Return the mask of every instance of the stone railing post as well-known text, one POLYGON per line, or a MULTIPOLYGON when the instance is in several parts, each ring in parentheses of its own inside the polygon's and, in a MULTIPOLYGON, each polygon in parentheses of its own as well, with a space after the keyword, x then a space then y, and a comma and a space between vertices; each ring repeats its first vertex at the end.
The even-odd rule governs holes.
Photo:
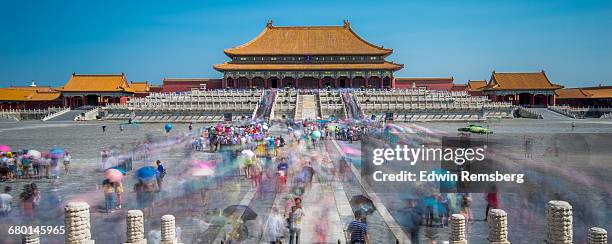
POLYGON ((568 202, 562 201, 557 201, 553 200, 548 202, 546 207, 547 235, 547 243, 562 244, 569 244, 573 243, 572 206, 568 202))
POLYGON ((453 244, 467 244, 467 242, 465 234, 465 225, 466 225, 464 216, 460 214, 452 214, 451 219, 451 230, 450 243, 453 244))
POLYGON ((144 235, 144 216, 142 210, 128 210, 126 221, 127 225, 127 240, 124 244, 146 244, 147 242, 144 235))
POLYGON ((605 229, 597 227, 593 227, 589 229, 588 238, 588 244, 607 244, 607 232, 605 229))
POLYGON ((65 227, 66 231, 65 236, 65 244, 93 244, 95 240, 91 240, 90 223, 90 218, 89 205, 85 202, 70 202, 64 207, 65 213, 65 227))
POLYGON ((490 244, 511 244, 508 240, 507 218, 507 214, 504 210, 498 209, 490 209, 488 216, 488 240, 490 244))
POLYGON ((20 243, 25 244, 40 244, 40 238, 38 233, 32 233, 28 234, 22 235, 22 239, 21 237, 22 242, 20 243))
POLYGON ((161 217, 161 244, 177 244, 176 235, 175 221, 175 217, 172 215, 165 215, 161 217))

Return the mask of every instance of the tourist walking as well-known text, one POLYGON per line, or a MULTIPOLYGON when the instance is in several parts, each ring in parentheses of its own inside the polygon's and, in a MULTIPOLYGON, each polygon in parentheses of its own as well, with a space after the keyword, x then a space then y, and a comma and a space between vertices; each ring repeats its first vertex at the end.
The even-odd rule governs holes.
POLYGON ((114 185, 117 203, 116 204, 116 209, 121 209, 122 207, 122 194, 124 191, 123 186, 121 182, 115 182, 114 185))
POLYGON ((107 127, 104 123, 104 125, 102 125, 101 129, 102 127, 102 132, 105 133, 106 131, 106 127, 107 127))
POLYGON ((353 244, 364 244, 369 243, 369 238, 367 232, 367 224, 363 222, 364 214, 360 211, 356 211, 355 214, 355 220, 352 221, 349 225, 346 231, 350 233, 350 243, 353 244))
POLYGON ((2 217, 6 216, 10 213, 12 209, 12 204, 13 198, 10 194, 11 189, 12 190, 11 186, 5 186, 4 188, 4 192, 0 194, 0 217, 2 217))
POLYGON ((160 191, 162 190, 163 178, 164 178, 166 174, 166 170, 161 161, 159 160, 156 161, 157 167, 157 179, 158 191, 160 191))
POLYGON ((67 152, 66 151, 63 159, 64 171, 64 175, 68 175, 70 171, 70 169, 71 155, 67 152))
POLYGON ((295 204, 296 205, 292 207, 291 210, 289 221, 289 227, 290 237, 289 244, 299 244, 299 239, 301 231, 302 223, 302 219, 305 215, 301 205, 301 199, 299 198, 294 198, 295 204))
POLYGON ((106 213, 110 213, 114 211, 115 203, 115 189, 113 183, 112 183, 107 179, 106 178, 103 182, 103 190, 105 198, 105 207, 106 213))
POLYGON ((498 209, 499 207, 499 197, 497 192, 497 188, 494 186, 493 185, 488 193, 486 193, 485 199, 487 203, 484 222, 485 221, 487 221, 488 215, 490 209, 498 209))

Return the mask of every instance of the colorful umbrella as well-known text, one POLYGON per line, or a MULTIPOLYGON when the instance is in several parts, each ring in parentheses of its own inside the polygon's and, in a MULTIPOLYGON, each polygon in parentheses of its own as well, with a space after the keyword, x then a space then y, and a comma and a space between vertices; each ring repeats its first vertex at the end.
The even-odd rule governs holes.
POLYGON ((64 157, 65 154, 65 150, 63 148, 57 147, 55 147, 49 150, 49 155, 53 158, 59 158, 64 157))
POLYGON ((167 134, 168 133, 169 133, 173 127, 173 125, 169 123, 165 125, 164 128, 167 134))
POLYGON ((0 152, 10 152, 12 151, 11 147, 10 147, 6 145, 0 145, 0 152))
POLYGON ((157 170, 155 167, 151 166, 144 166, 137 170, 135 176, 139 179, 145 181, 151 180, 156 178, 157 174, 157 170))
POLYGON ((40 152, 36 150, 28 150, 27 155, 29 155, 31 158, 36 159, 40 159, 42 155, 41 152, 40 152))
POLYGON ((314 130, 311 134, 312 137, 315 138, 320 138, 321 136, 321 132, 317 130, 315 132, 314 130))
POLYGON ((104 174, 105 174, 105 178, 109 180, 111 182, 121 182, 124 176, 124 174, 120 171, 119 170, 114 168, 109 168, 111 169, 107 169, 104 174))
POLYGON ((244 150, 240 153, 243 155, 249 158, 251 158, 255 156, 255 153, 251 150, 245 149, 247 150, 244 150))
POLYGON ((196 162, 193 167, 192 170, 192 175, 195 176, 210 176, 215 174, 214 166, 212 164, 205 162, 196 162))
POLYGON ((115 169, 119 171, 124 175, 128 174, 126 173, 128 172, 124 169, 118 166, 115 166, 110 169, 115 169))

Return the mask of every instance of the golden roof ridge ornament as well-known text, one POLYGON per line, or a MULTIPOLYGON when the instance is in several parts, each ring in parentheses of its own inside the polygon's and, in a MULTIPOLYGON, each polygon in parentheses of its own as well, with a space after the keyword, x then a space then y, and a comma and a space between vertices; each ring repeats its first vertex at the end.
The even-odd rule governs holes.
POLYGON ((343 22, 344 29, 345 28, 350 28, 350 23, 348 19, 345 19, 343 22))
POLYGON ((266 25, 267 28, 269 28, 273 27, 273 22, 270 18, 270 21, 269 19, 266 25))

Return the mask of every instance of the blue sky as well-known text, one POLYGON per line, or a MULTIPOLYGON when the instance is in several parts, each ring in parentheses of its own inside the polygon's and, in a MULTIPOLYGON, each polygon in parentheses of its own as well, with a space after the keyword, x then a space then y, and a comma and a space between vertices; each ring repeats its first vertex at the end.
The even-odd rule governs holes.
POLYGON ((247 42, 261 32, 267 20, 272 19, 275 25, 341 25, 343 19, 349 19, 354 30, 368 41, 395 50, 388 59, 405 65, 404 69, 396 73, 396 77, 455 77, 455 83, 464 83, 469 79, 488 79, 492 71, 546 71, 552 81, 569 87, 599 85, 612 85, 612 1, 518 1, 264 1, 61 1, 2 1, 0 8, 0 86, 27 85, 33 79, 40 85, 62 86, 72 73, 116 73, 125 72, 129 80, 159 83, 165 77, 222 77, 211 66, 228 60, 222 50, 247 42))

